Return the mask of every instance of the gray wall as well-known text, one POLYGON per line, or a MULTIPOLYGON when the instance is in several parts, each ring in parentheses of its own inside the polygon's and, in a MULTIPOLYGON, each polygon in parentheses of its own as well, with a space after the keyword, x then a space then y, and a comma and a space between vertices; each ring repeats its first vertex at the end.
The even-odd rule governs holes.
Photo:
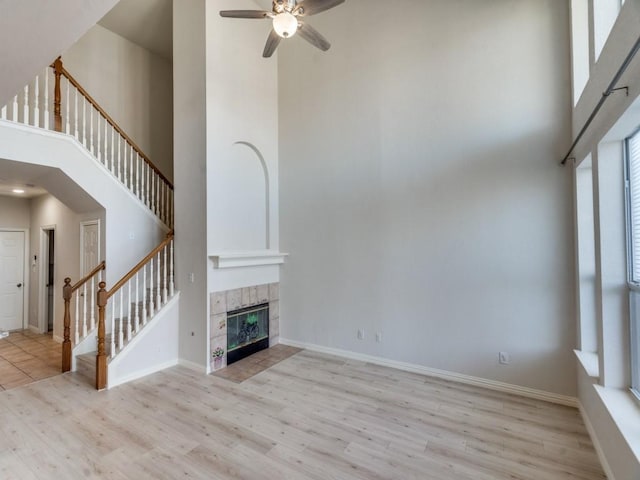
POLYGON ((62 300, 62 289, 65 277, 71 277, 73 284, 81 278, 80 265, 80 222, 88 220, 100 220, 101 240, 101 252, 104 252, 104 228, 105 222, 104 211, 100 211, 78 214, 70 209, 50 194, 46 194, 31 199, 30 252, 30 259, 37 257, 36 266, 31 265, 30 276, 29 307, 29 325, 38 328, 39 322, 41 305, 39 301, 40 289, 40 281, 43 275, 41 270, 46 268, 42 261, 45 256, 41 250, 42 244, 42 227, 55 228, 54 291, 54 335, 59 338, 63 337, 64 304, 62 300))
POLYGON ((554 0, 439 1, 399 0, 392 9, 382 0, 354 0, 309 21, 333 42, 332 50, 323 55, 298 38, 283 43, 279 51, 280 105, 280 175, 281 249, 291 254, 282 271, 282 338, 337 348, 569 395, 577 393, 572 349, 575 343, 571 171, 557 166, 570 134, 569 21, 567 3, 554 0), (498 365, 498 351, 510 352, 510 366, 498 365), (365 329, 365 340, 356 340, 357 328, 365 329), (375 342, 375 332, 381 332, 382 342, 375 342))
POLYGON ((106 13, 116 4, 118 0, 61 0, 54 2, 47 0, 31 0, 27 2, 20 0, 1 0, 0 5, 0 57, 3 61, 3 73, 0 77, 0 104, 4 105, 8 99, 14 95, 37 75, 42 72, 63 51, 74 43, 106 13))
POLYGON ((202 0, 176 1, 173 6, 174 70, 174 119, 175 123, 174 136, 176 158, 180 158, 181 168, 175 169, 175 199, 176 221, 175 280, 181 293, 180 306, 180 337, 179 356, 182 362, 188 362, 204 370, 207 363, 207 269, 206 164, 207 143, 205 91, 206 79, 206 2, 202 0), (189 274, 193 274, 193 282, 189 281, 189 274))

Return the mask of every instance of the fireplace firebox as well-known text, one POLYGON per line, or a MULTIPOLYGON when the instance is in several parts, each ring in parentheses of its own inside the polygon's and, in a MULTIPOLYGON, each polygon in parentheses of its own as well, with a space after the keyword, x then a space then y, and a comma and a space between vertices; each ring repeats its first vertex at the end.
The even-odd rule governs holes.
POLYGON ((269 347, 269 303, 258 305, 237 310, 227 313, 227 366, 252 354, 269 347))

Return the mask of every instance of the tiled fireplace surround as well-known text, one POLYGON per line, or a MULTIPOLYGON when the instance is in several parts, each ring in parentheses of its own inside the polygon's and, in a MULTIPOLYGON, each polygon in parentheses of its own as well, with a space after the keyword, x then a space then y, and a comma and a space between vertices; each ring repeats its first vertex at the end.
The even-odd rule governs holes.
POLYGON ((267 303, 269 304, 269 347, 275 344, 279 335, 279 283, 271 283, 224 291, 210 293, 210 328, 211 336, 209 357, 211 369, 213 371, 226 367, 227 327, 227 312, 232 312, 239 309, 267 303), (213 359, 213 352, 219 348, 224 349, 224 354, 219 364, 213 359))

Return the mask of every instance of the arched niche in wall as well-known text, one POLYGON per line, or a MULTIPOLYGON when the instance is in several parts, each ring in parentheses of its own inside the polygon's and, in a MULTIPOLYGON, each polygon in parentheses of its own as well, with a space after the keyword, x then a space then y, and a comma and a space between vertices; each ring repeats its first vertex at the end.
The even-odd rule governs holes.
POLYGON ((250 251, 270 249, 269 214, 269 174, 264 157, 256 146, 246 141, 237 141, 229 150, 229 155, 217 164, 216 181, 216 190, 212 192, 214 201, 210 206, 214 211, 215 227, 214 235, 217 248, 224 251, 250 251))

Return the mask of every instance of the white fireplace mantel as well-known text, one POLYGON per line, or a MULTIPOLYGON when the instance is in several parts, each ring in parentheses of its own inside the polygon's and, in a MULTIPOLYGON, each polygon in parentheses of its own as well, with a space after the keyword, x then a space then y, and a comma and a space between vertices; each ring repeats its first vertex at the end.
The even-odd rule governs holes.
POLYGON ((289 254, 271 250, 259 250, 257 251, 231 251, 217 252, 209 255, 213 262, 214 268, 219 269, 258 266, 283 264, 285 259, 289 254))

